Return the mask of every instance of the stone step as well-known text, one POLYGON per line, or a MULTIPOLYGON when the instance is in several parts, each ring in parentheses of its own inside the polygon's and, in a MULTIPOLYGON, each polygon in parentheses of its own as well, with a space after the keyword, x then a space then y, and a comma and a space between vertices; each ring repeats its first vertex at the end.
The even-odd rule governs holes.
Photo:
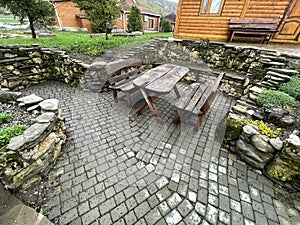
POLYGON ((290 69, 273 68, 272 68, 269 68, 268 71, 272 71, 277 73, 284 74, 290 76, 298 75, 299 73, 298 71, 290 69))
POLYGON ((272 77, 276 77, 280 78, 284 81, 286 81, 290 80, 290 75, 288 75, 272 71, 273 70, 269 70, 268 72, 267 70, 267 75, 271 76, 272 77))
POLYGON ((228 117, 230 118, 228 119, 233 119, 241 121, 245 119, 245 115, 234 113, 229 113, 228 117))
POLYGON ((244 105, 238 104, 236 104, 236 105, 232 107, 233 111, 236 113, 240 113, 245 114, 249 108, 244 105))
POLYGON ((248 103, 248 102, 241 100, 237 100, 237 102, 238 104, 243 106, 247 108, 248 110, 251 109, 256 109, 257 108, 256 104, 253 105, 248 103))
POLYGON ((272 84, 275 84, 273 85, 277 87, 283 82, 280 82, 273 80, 270 79, 266 81, 272 84))
POLYGON ((259 94, 263 91, 262 88, 261 88, 257 86, 254 86, 250 88, 249 91, 259 94))
POLYGON ((282 66, 286 66, 286 64, 281 62, 277 62, 269 61, 271 62, 267 61, 259 60, 261 62, 269 66, 278 66, 276 67, 282 66))
POLYGON ((270 89, 276 90, 276 88, 273 84, 266 81, 262 81, 261 83, 263 87, 270 89))
POLYGON ((260 55, 262 59, 265 59, 273 61, 282 62, 286 62, 286 58, 284 57, 277 56, 271 55, 267 55, 261 54, 263 55, 260 55))

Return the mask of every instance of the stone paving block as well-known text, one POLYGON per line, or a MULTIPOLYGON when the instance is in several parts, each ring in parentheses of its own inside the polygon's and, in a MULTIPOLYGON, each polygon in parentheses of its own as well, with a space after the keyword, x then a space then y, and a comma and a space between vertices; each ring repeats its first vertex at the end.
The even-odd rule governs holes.
POLYGON ((174 193, 174 194, 170 196, 167 200, 167 202, 170 208, 173 209, 180 203, 181 203, 182 199, 177 193, 174 193))
POLYGON ((188 225, 197 225, 201 223, 201 217, 193 210, 184 220, 185 224, 188 225))
POLYGON ((164 216, 171 211, 171 210, 166 201, 161 202, 158 206, 158 208, 163 216, 164 216))
POLYGON ((99 225, 112 224, 112 221, 109 213, 106 214, 102 216, 98 217, 97 221, 101 224, 99 225))
POLYGON ((158 208, 155 208, 153 209, 145 215, 145 219, 147 223, 147 224, 152 225, 156 224, 156 222, 162 218, 162 216, 159 211, 158 208))
POLYGON ((218 209, 215 207, 209 204, 208 203, 207 210, 205 217, 208 222, 212 224, 217 224, 218 218, 219 217, 218 213, 218 209))
POLYGON ((189 212, 193 209, 193 205, 190 203, 191 202, 185 199, 177 208, 178 208, 178 210, 183 217, 186 217, 189 212))
POLYGON ((229 194, 230 198, 231 198, 237 201, 240 201, 240 197, 239 190, 237 187, 230 185, 229 186, 229 194))
POLYGON ((100 205, 99 207, 101 215, 104 215, 105 214, 115 207, 116 207, 116 204, 113 198, 107 200, 101 204, 100 205))
MULTIPOLYGON (((241 213, 234 211, 232 211, 231 216, 231 224, 234 225, 243 225, 244 223, 244 219, 241 213)), ((256 223, 259 224, 261 223, 256 223)))
POLYGON ((145 215, 145 214, 151 210, 151 209, 147 201, 144 202, 137 206, 134 210, 135 214, 137 217, 139 219, 145 215))
POLYGON ((137 206, 137 203, 134 197, 130 197, 132 198, 128 198, 125 203, 126 203, 126 205, 129 211, 130 210, 131 210, 137 206))
POLYGON ((237 212, 241 213, 241 206, 240 202, 233 200, 235 199, 230 199, 230 205, 231 209, 236 211, 237 212))
POLYGON ((179 223, 182 219, 182 218, 179 212, 175 209, 171 211, 165 218, 167 224, 170 225, 175 225, 179 223))
POLYGON ((82 223, 85 224, 89 224, 93 222, 96 222, 96 219, 100 216, 99 209, 97 208, 95 208, 91 210, 82 216, 82 223))
POLYGON ((122 204, 118 206, 114 209, 111 212, 111 216, 113 221, 117 221, 118 220, 125 215, 128 211, 125 204, 126 203, 122 203, 122 204))
POLYGON ((205 204, 207 203, 208 197, 208 191, 206 189, 202 188, 200 190, 199 188, 197 200, 205 204))
POLYGON ((265 215, 258 212, 254 212, 255 216, 255 220, 257 224, 267 224, 267 222, 268 224, 267 219, 265 215))
POLYGON ((231 221, 230 218, 230 214, 221 210, 219 212, 219 221, 225 224, 228 224, 229 225, 231 221))
POLYGON ((129 213, 125 215, 125 220, 127 225, 131 225, 136 224, 134 223, 138 220, 137 219, 133 211, 130 211, 129 213))
POLYGON ((278 222, 277 215, 277 214, 274 207, 273 206, 269 204, 264 202, 263 204, 265 212, 266 217, 269 219, 275 221, 273 222, 278 222))
POLYGON ((241 202, 242 208, 242 212, 244 217, 250 220, 254 221, 254 215, 251 203, 248 203, 243 201, 241 202))
POLYGON ((62 225, 68 224, 73 220, 75 220, 78 216, 77 210, 78 209, 74 208, 72 209, 67 212, 63 214, 59 217, 59 223, 62 225))

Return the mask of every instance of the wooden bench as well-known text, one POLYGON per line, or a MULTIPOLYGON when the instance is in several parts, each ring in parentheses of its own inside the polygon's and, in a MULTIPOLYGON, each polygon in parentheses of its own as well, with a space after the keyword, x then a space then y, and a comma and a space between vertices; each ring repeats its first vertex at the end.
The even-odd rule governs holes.
POLYGON ((175 105, 176 109, 176 113, 174 123, 178 123, 179 119, 186 118, 188 124, 194 125, 196 131, 198 130, 201 124, 204 119, 205 115, 213 101, 217 93, 217 90, 224 75, 224 73, 221 73, 214 82, 210 85, 195 83, 191 84, 183 95, 176 101, 175 105))
POLYGON ((112 89, 114 101, 117 103, 118 101, 118 92, 121 92, 125 94, 127 102, 127 106, 131 108, 131 94, 135 92, 138 89, 133 85, 132 81, 141 74, 142 68, 142 64, 141 60, 137 59, 128 59, 126 60, 120 60, 109 63, 105 68, 107 74, 109 78, 108 81, 110 85, 109 87, 112 89))
POLYGON ((265 40, 268 44, 272 38, 274 34, 279 30, 275 29, 277 28, 278 19, 268 18, 231 18, 229 24, 229 28, 230 34, 229 39, 230 43, 233 39, 235 35, 247 35, 246 37, 249 38, 260 38, 262 44, 265 40))

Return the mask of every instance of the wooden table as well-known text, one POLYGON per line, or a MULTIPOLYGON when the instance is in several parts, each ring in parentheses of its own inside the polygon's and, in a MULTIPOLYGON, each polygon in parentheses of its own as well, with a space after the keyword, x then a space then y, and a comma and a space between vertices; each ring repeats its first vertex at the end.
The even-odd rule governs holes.
POLYGON ((133 83, 135 86, 139 88, 147 104, 138 112, 140 113, 145 110, 145 107, 149 107, 154 117, 160 117, 157 109, 153 102, 158 96, 167 94, 174 90, 178 99, 180 95, 176 86, 180 79, 181 79, 187 74, 189 70, 187 67, 179 66, 171 64, 163 64, 148 71, 134 80, 133 83), (151 94, 154 94, 154 97, 150 97, 151 94))

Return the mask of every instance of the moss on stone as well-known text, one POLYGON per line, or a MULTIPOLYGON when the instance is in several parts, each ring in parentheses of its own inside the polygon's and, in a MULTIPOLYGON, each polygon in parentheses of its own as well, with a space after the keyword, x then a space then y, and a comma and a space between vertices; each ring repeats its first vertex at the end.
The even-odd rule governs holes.
POLYGON ((238 138, 242 131, 243 127, 243 122, 238 120, 232 119, 227 119, 226 121, 226 125, 225 138, 227 141, 236 140, 238 138))

